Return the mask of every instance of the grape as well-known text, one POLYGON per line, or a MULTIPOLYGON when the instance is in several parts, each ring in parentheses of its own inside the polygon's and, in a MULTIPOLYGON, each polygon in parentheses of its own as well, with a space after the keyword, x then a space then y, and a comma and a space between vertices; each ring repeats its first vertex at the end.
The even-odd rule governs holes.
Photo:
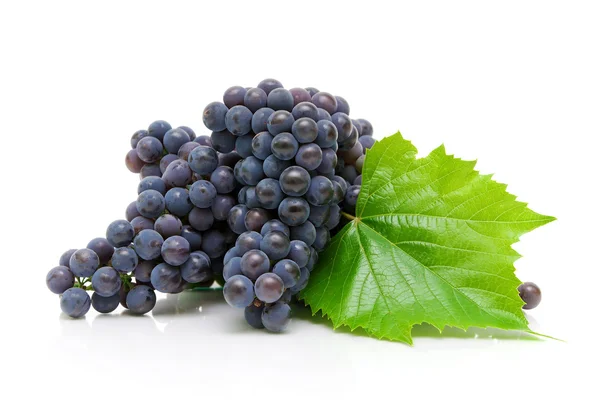
POLYGON ((256 208, 260 207, 260 204, 257 197, 256 198, 256 193, 255 186, 246 186, 245 199, 246 197, 246 205, 250 208, 256 208))
POLYGON ((302 102, 310 102, 312 96, 309 93, 306 89, 300 88, 293 88, 289 90, 292 95, 294 100, 294 106, 302 102))
POLYGON ((194 131, 189 127, 185 126, 181 126, 177 128, 185 131, 189 136, 191 141, 195 140, 196 139, 196 135, 194 131))
MULTIPOLYGON (((306 268, 309 272, 313 270, 314 267, 318 261, 319 257, 318 258, 318 253, 312 246, 311 249, 311 256, 308 263, 307 264, 306 268)), ((309 279, 307 278, 306 278, 307 280, 309 279)))
POLYGON ((255 285, 255 293, 257 298, 262 301, 266 303, 273 303, 280 299, 283 294, 284 290, 284 283, 282 279, 277 275, 273 273, 265 273, 257 278, 255 285))
POLYGON ((321 162, 317 168, 317 172, 324 174, 334 171, 338 161, 337 155, 335 151, 329 148, 322 149, 322 158, 321 162))
POLYGON ((324 250, 327 244, 329 243, 330 239, 330 234, 328 229, 324 227, 318 227, 320 228, 316 228, 316 238, 313 244, 312 243, 313 247, 320 251, 324 250))
POLYGON ((214 218, 219 221, 226 221, 228 217, 230 211, 236 203, 236 201, 234 197, 228 195, 224 195, 219 194, 216 197, 211 208, 214 218))
MULTIPOLYGON (((217 230, 208 230, 203 236, 202 250, 212 259, 220 257, 227 251, 227 246, 226 239, 225 235, 221 232, 217 230)), ((213 265, 214 268, 214 262, 213 265)))
POLYGON ((251 156, 241 161, 241 166, 239 171, 240 175, 244 182, 248 185, 256 185, 260 180, 264 178, 264 174, 262 166, 262 162, 257 158, 253 156, 251 156))
POLYGON ((355 167, 358 173, 362 174, 365 158, 366 158, 365 155, 361 155, 355 162, 355 167))
POLYGON ((311 255, 311 248, 307 244, 302 241, 298 240, 292 240, 290 243, 290 250, 287 256, 287 258, 293 261, 301 268, 305 267, 308 263, 310 259, 311 255))
POLYGON ((136 267, 134 273, 135 278, 137 283, 146 283, 150 282, 151 278, 151 273, 157 263, 150 261, 141 261, 136 267))
POLYGON ((213 147, 211 137, 207 135, 200 135, 202 136, 198 136, 194 141, 202 146, 213 147))
POLYGON ((68 267, 64 266, 55 267, 49 271, 46 277, 46 285, 50 291, 56 294, 62 294, 66 290, 73 287, 74 283, 74 275, 68 267))
POLYGON ((105 297, 109 297, 118 294, 119 290, 121 286, 121 280, 118 272, 114 268, 110 267, 102 267, 95 271, 92 277, 92 286, 95 292, 99 295, 105 297))
POLYGON ((307 286, 310 275, 309 269, 307 268, 301 268, 300 273, 300 277, 297 283, 297 284, 290 288, 291 293, 293 294, 297 294, 307 286))
POLYGON ((126 304, 128 309, 132 312, 136 314, 144 314, 148 312, 153 309, 156 303, 156 295, 154 291, 149 286, 143 285, 138 285, 133 288, 127 293, 126 298, 126 304))
POLYGON ((204 282, 210 280, 213 275, 210 259, 206 253, 199 251, 197 252, 192 252, 189 259, 180 267, 181 271, 181 275, 184 280, 190 283, 204 282))
POLYGON ((225 265, 223 271, 223 278, 227 281, 232 277, 236 275, 240 275, 242 274, 241 267, 241 257, 232 257, 225 265))
POLYGON ((292 299, 292 295, 290 290, 288 289, 286 290, 285 290, 280 300, 280 302, 283 302, 287 304, 291 303, 292 299))
POLYGON ((291 132, 296 139, 299 143, 311 143, 317 138, 318 134, 318 127, 317 122, 309 118, 303 117, 301 118, 297 118, 292 126, 291 132))
POLYGON ((177 154, 179 150, 182 145, 191 141, 190 137, 187 132, 182 129, 178 128, 174 128, 166 132, 163 141, 164 148, 171 154, 177 154))
POLYGON ((234 190, 235 186, 235 180, 232 168, 225 166, 218 166, 212 173, 210 177, 210 181, 215 188, 217 193, 222 194, 230 193, 234 190))
POLYGON ((154 226, 154 230, 158 232, 165 239, 172 236, 180 235, 183 228, 182 223, 180 219, 170 214, 166 214, 159 217, 155 222, 154 226))
POLYGON ((160 292, 167 293, 172 293, 177 291, 181 284, 182 277, 180 268, 175 267, 165 263, 160 263, 151 271, 151 283, 154 288, 160 292))
POLYGON ((223 288, 223 294, 228 304, 236 308, 244 308, 250 305, 254 299, 254 287, 252 282, 246 277, 242 275, 235 275, 226 282, 223 288))
POLYGON ((211 137, 211 145, 214 150, 224 153, 232 152, 235 148, 237 136, 226 130, 221 131, 216 131, 212 132, 211 137))
POLYGON ((358 139, 358 140, 361 144, 363 148, 363 151, 366 151, 366 149, 371 149, 376 142, 376 140, 371 136, 360 136, 358 139))
POLYGON ((270 265, 270 261, 267 255, 263 251, 254 249, 248 251, 242 256, 241 265, 241 270, 244 275, 254 281, 261 275, 269 271, 270 265))
POLYGON ((265 178, 258 183, 255 189, 256 196, 261 206, 267 209, 276 209, 284 198, 284 195, 277 180, 270 178, 265 178))
POLYGON ((149 125, 148 130, 149 135, 159 140, 160 141, 162 141, 167 131, 171 129, 171 125, 167 122, 163 120, 158 120, 153 122, 149 125))
POLYGON ((253 138, 251 143, 252 155, 261 160, 265 160, 272 152, 271 148, 271 144, 273 140, 273 136, 269 132, 265 131, 259 133, 253 138))
POLYGON ((259 329, 263 329, 264 327, 262 323, 262 313, 264 308, 264 304, 260 303, 256 305, 257 302, 253 302, 252 304, 246 307, 244 312, 245 318, 248 324, 254 328, 259 329))
POLYGON ((166 186, 164 181, 159 177, 154 176, 150 176, 142 179, 138 185, 138 195, 147 190, 153 189, 159 192, 164 195, 166 192, 166 186))
POLYGON ((208 208, 212 206, 216 198, 217 194, 217 190, 214 185, 210 182, 205 180, 199 180, 192 184, 189 190, 189 194, 190 200, 192 204, 199 208, 208 208))
POLYGON ((111 259, 111 264, 113 268, 119 272, 124 273, 128 273, 133 271, 136 267, 138 263, 138 258, 136 253, 133 249, 126 247, 122 247, 116 249, 111 259))
POLYGON ((139 141, 136 147, 136 151, 140 159, 146 163, 154 163, 160 160, 163 154, 163 147, 160 141, 154 137, 150 136, 144 138, 139 141))
POLYGON ((335 112, 331 117, 332 122, 336 127, 338 134, 338 142, 340 142, 348 139, 350 136, 354 127, 350 118, 347 114, 340 112, 335 112))
POLYGON ((333 204, 337 204, 343 201, 345 196, 345 193, 343 188, 341 184, 335 181, 332 181, 332 183, 334 191, 334 195, 332 201, 333 204))
POLYGON ((253 116, 252 112, 244 106, 238 105, 231 108, 227 113, 225 119, 226 129, 233 134, 237 136, 243 136, 251 131, 251 123, 253 116))
MULTIPOLYGON (((192 171, 187 161, 181 160, 175 160, 169 164, 162 177, 165 183, 170 187, 185 187, 192 183, 192 171)), ((166 187, 165 190, 166 193, 166 187)))
POLYGON ((237 234, 241 234, 246 231, 245 224, 245 216, 248 211, 248 207, 243 204, 239 204, 231 208, 228 215, 227 219, 228 225, 232 231, 237 234))
POLYGON ((176 187, 171 189, 166 193, 165 198, 165 204, 166 208, 170 213, 179 217, 183 217, 187 215, 192 210, 194 206, 190 199, 188 190, 183 188, 176 187))
POLYGON ((294 98, 292 94, 287 90, 283 88, 275 88, 268 94, 267 101, 267 107, 276 110, 286 110, 291 112, 294 107, 294 98))
POLYGON ((277 231, 284 233, 285 235, 289 237, 290 233, 290 231, 289 227, 277 219, 273 219, 271 220, 266 222, 261 229, 261 235, 265 236, 268 232, 277 231))
POLYGON ((321 92, 316 88, 312 87, 308 87, 304 89, 309 93, 309 94, 311 97, 315 95, 315 94, 321 92))
POLYGON ((354 145, 353 147, 348 150, 340 152, 346 164, 355 164, 356 160, 363 155, 363 148, 361 143, 357 141, 354 145))
POLYGON ((202 237, 201 233, 197 231, 189 225, 184 225, 180 235, 188 241, 190 245, 190 250, 193 252, 200 250, 202 242, 202 237))
POLYGON ((155 259, 160 256, 162 247, 164 240, 161 235, 157 232, 153 230, 147 229, 148 230, 143 230, 135 237, 134 241, 135 251, 138 255, 138 256, 144 260, 151 260, 155 259))
POLYGON ((69 265, 70 259, 73 254, 78 250, 76 249, 72 249, 68 250, 62 254, 59 260, 59 266, 64 266, 68 267, 69 265))
POLYGON ((325 110, 330 114, 334 114, 337 109, 337 101, 335 97, 329 93, 325 92, 319 92, 312 96, 311 102, 316 106, 325 110))
POLYGON ((358 175, 356 179, 354 180, 353 185, 358 185, 358 186, 362 185, 362 175, 358 175))
POLYGON ((246 93, 246 89, 240 86, 233 86, 226 90, 223 96, 223 102, 227 108, 231 108, 235 106, 244 104, 244 98, 246 93))
POLYGON ((310 211, 309 205, 304 199, 296 197, 288 197, 282 201, 278 209, 279 218, 281 221, 289 226, 297 226, 302 224, 307 221, 310 211))
POLYGON ((172 236, 164 240, 161 250, 161 254, 165 262, 173 266, 178 266, 186 262, 190 256, 190 247, 189 242, 180 236, 172 236))
MULTIPOLYGON (((227 153, 220 153, 218 154, 219 162, 218 166, 227 166, 231 168, 235 166, 238 161, 242 159, 241 155, 234 151, 227 153)), ((252 135, 248 134, 250 135, 246 135, 243 137, 250 137, 250 139, 252 135)))
POLYGON ((216 151, 212 148, 205 146, 199 146, 192 150, 189 156, 188 160, 189 166, 192 171, 201 175, 206 175, 211 173, 217 168, 218 164, 218 156, 216 151))
POLYGON ((80 249, 73 253, 70 259, 69 263, 69 267, 71 271, 75 276, 80 277, 91 277, 98 268, 99 266, 99 259, 97 255, 93 250, 87 249, 80 249))
POLYGON ((361 128, 360 132, 360 136, 372 136, 373 134, 373 128, 372 124, 368 121, 364 119, 358 119, 357 121, 359 125, 360 123, 361 128))
POLYGON ((260 244, 262 240, 263 236, 257 232, 253 231, 249 231, 243 233, 237 238, 235 247, 238 249, 239 255, 240 257, 244 254, 251 250, 260 249, 260 244))
POLYGON ((262 89, 258 88, 250 88, 245 94, 243 101, 243 105, 245 105, 250 111, 254 113, 260 109, 266 107, 267 103, 267 94, 262 89))
POLYGON ((301 272, 300 267, 297 263, 292 260, 288 259, 283 259, 275 264, 273 269, 273 273, 280 277, 283 282, 285 290, 296 285, 300 278, 301 272))
POLYGON ((168 154, 163 157, 162 158, 159 163, 159 167, 162 175, 164 173, 169 165, 174 161, 179 159, 178 155, 172 154, 168 154))
POLYGON ((262 315, 261 320, 265 328, 270 331, 275 332, 281 332, 285 330, 289 324, 291 317, 291 309, 289 305, 282 302, 278 302, 270 305, 266 305, 263 311, 262 315))
POLYGON ((283 88, 283 85, 278 80, 270 78, 269 78, 260 82, 257 86, 259 88, 263 90, 267 95, 273 90, 279 88, 283 88))
POLYGON ((338 226, 338 225, 340 221, 341 214, 340 213, 340 207, 336 204, 330 206, 330 211, 329 216, 326 222, 325 223, 325 227, 330 230, 331 230, 338 226))
POLYGON ((291 166, 292 162, 289 160, 281 160, 274 156, 275 155, 270 155, 264 160, 263 165, 263 171, 266 176, 270 178, 278 179, 283 171, 287 168, 291 166))
POLYGON ((340 175, 349 183, 354 181, 358 175, 358 174, 355 167, 351 165, 345 165, 342 169, 340 175))
POLYGON ((256 133, 262 132, 267 130, 268 121, 271 116, 275 111, 271 109, 264 106, 254 113, 251 124, 252 130, 255 134, 256 133))
POLYGON ((311 179, 310 186, 306 194, 306 199, 310 204, 320 206, 329 204, 332 200, 334 195, 334 190, 332 182, 327 178, 323 176, 316 176, 311 179))
POLYGON ((272 135, 276 135, 283 132, 290 132, 293 124, 295 120, 291 113, 285 110, 279 110, 272 113, 269 117, 267 121, 267 129, 272 135))
POLYGON ((239 257, 241 258, 242 254, 239 249, 235 246, 229 249, 225 254, 223 259, 223 263, 226 265, 232 258, 239 257))
POLYGON ((300 147, 295 157, 295 161, 297 165, 302 167, 310 171, 315 170, 322 163, 323 157, 323 153, 320 147, 313 143, 305 144, 300 147))
POLYGON ((253 155, 252 148, 252 142, 255 136, 251 132, 249 134, 242 136, 236 138, 235 147, 236 152, 243 158, 246 158, 253 155))
POLYGON ((293 227, 289 230, 291 231, 290 238, 293 240, 300 240, 304 242, 310 246, 315 242, 316 236, 316 230, 314 225, 310 221, 306 221, 306 222, 298 226, 293 227))
MULTIPOLYGON (((346 139, 342 141, 338 138, 339 151, 340 150, 344 151, 348 151, 350 150, 355 146, 358 141, 358 133, 357 129, 353 125, 353 128, 351 132, 351 135, 346 139)), ((362 153, 362 148, 361 151, 362 153)))
POLYGON ((60 299, 60 306, 62 311, 69 316, 73 318, 79 318, 85 315, 89 310, 91 303, 90 298, 86 291, 80 288, 70 288, 65 291, 62 295, 60 299))
MULTIPOLYGON (((142 216, 153 219, 156 218, 162 214, 165 208, 165 201, 163 195, 158 191, 150 189, 143 192, 139 195, 136 205, 138 211, 142 216)), ((111 229, 112 223, 107 232, 107 238, 115 247, 120 247, 129 244, 133 235, 133 229, 129 223, 130 232, 126 231, 120 231, 114 229, 128 229, 123 223, 124 221, 116 221, 112 224, 120 223, 111 229), (112 241, 111 236, 120 235, 112 241), (118 241, 118 243, 112 243, 114 241, 118 241)))
POLYGON ((195 229, 202 232, 207 230, 211 228, 214 222, 214 215, 210 209, 198 208, 193 208, 188 217, 188 221, 191 226, 195 229))
POLYGON ((139 173, 144 165, 145 165, 144 161, 141 160, 138 155, 136 149, 131 149, 127 154, 125 160, 126 166, 131 172, 135 173, 139 173))
POLYGON ((132 149, 136 149, 137 143, 143 138, 147 136, 149 136, 149 132, 146 130, 137 130, 132 136, 130 142, 132 149))
POLYGON ((325 120, 332 122, 330 121, 332 121, 330 113, 325 110, 321 108, 318 108, 318 121, 325 120))
POLYGON ((245 219, 245 225, 247 230, 259 232, 267 221, 271 219, 269 213, 265 210, 261 208, 252 208, 247 212, 245 219))
POLYGON ((357 185, 354 185, 349 187, 346 193, 346 195, 344 199, 344 209, 349 212, 353 214, 355 213, 355 210, 358 197, 359 196, 361 187, 357 185))
POLYGON ((217 102, 212 102, 206 106, 203 112, 203 123, 209 130, 214 131, 221 131, 226 128, 225 121, 226 113, 228 112, 228 108, 223 103, 217 102))
POLYGON ((292 116, 297 120, 303 118, 308 118, 314 121, 319 121, 319 114, 318 110, 316 106, 310 102, 302 102, 296 105, 295 105, 292 111, 292 116))
POLYGON ((97 255, 99 259, 99 263, 102 265, 106 264, 111 258, 114 252, 114 247, 109 243, 107 239, 103 238, 95 238, 90 241, 86 247, 89 249, 94 251, 97 255))
POLYGON ((334 124, 330 121, 325 120, 321 120, 317 122, 318 134, 315 143, 322 148, 329 148, 333 146, 337 142, 338 134, 337 129, 334 124))
POLYGON ((97 293, 93 293, 91 299, 91 304, 95 310, 101 313, 110 313, 118 307, 120 300, 119 292, 113 296, 105 297, 102 296, 97 293))
MULTIPOLYGON (((189 155, 193 149, 200 146, 200 144, 192 141, 189 142, 185 143, 179 148, 179 149, 177 153, 177 158, 182 160, 187 161, 189 157, 189 155)), ((173 154, 171 154, 167 156, 173 156, 173 154)), ((164 159, 166 156, 162 158, 164 159)), ((162 164, 162 159, 161 162, 162 164)))
POLYGON ((277 261, 282 259, 286 257, 290 250, 290 240, 287 235, 282 232, 276 231, 266 233, 260 243, 260 250, 267 255, 268 258, 272 261, 277 261))
POLYGON ((160 177, 162 174, 159 164, 145 164, 142 168, 140 172, 140 178, 142 179, 149 176, 156 176, 160 177))
POLYGON ((271 150, 274 155, 281 160, 291 160, 296 155, 299 146, 298 143, 292 134, 287 132, 283 132, 276 135, 273 139, 271 143, 271 150))
POLYGON ((542 297, 541 291, 539 287, 535 283, 531 282, 523 282, 518 288, 519 294, 521 298, 525 303, 522 308, 527 310, 536 308, 540 304, 542 297))
POLYGON ((349 104, 343 97, 339 96, 335 96, 337 102, 337 106, 336 113, 343 113, 349 115, 350 113, 350 108, 349 104))

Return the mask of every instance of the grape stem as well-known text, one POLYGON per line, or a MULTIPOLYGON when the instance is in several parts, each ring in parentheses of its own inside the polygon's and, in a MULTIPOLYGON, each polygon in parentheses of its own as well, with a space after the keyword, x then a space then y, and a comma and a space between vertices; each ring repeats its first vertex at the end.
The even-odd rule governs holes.
POLYGON ((356 217, 343 211, 341 211, 341 215, 350 220, 355 220, 356 218, 356 217))

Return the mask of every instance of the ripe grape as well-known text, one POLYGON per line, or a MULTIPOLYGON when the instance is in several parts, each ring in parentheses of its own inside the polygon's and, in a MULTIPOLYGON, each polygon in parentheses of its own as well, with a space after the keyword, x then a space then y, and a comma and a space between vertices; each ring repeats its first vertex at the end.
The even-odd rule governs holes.
POLYGON ((242 256, 241 265, 241 270, 244 275, 254 281, 261 275, 269 271, 270 265, 270 261, 267 255, 263 251, 254 249, 248 251, 242 256))
POLYGON ((310 186, 311 178, 309 173, 304 168, 296 166, 292 166, 282 171, 280 178, 280 185, 283 192, 289 196, 302 196, 307 192, 310 186))
POLYGON ((263 89, 259 88, 252 88, 247 90, 244 97, 243 101, 243 105, 245 105, 251 112, 256 113, 258 110, 267 106, 267 95, 263 89))
POLYGON ((180 236, 171 236, 165 240, 161 248, 161 254, 165 262, 173 266, 179 266, 187 261, 190 256, 190 246, 186 239, 180 236))
POLYGON ((192 171, 201 175, 206 175, 211 173, 217 168, 218 164, 218 157, 217 153, 213 148, 205 146, 198 146, 191 151, 188 158, 189 167, 190 167, 192 171))
POLYGON ((74 283, 74 276, 70 269, 66 266, 62 266, 55 267, 49 271, 46 277, 46 284, 50 291, 56 294, 61 294, 68 289, 73 287, 74 283))
POLYGON ((307 221, 299 226, 291 227, 290 232, 291 230, 290 238, 293 240, 299 240, 305 242, 309 246, 313 245, 316 239, 316 235, 317 235, 315 226, 309 221, 307 221))
POLYGON ((223 294, 227 303, 236 308, 244 308, 250 305, 254 299, 254 285, 248 278, 242 275, 235 275, 226 282, 223 288, 223 294))
POLYGON ((235 149, 237 137, 227 130, 220 131, 215 131, 211 133, 210 142, 210 147, 219 152, 223 153, 227 153, 232 151, 235 149))
POLYGON ((253 302, 252 304, 246 307, 244 312, 245 318, 248 324, 254 328, 258 329, 262 329, 265 327, 262 323, 262 313, 264 308, 264 304, 259 302, 253 302))
POLYGON ((233 86, 226 90, 223 96, 223 102, 229 109, 235 106, 244 104, 244 100, 247 90, 240 86, 233 86))
POLYGON ((163 139, 163 144, 165 149, 171 154, 177 154, 182 145, 191 141, 189 134, 184 130, 180 128, 174 128, 166 132, 163 139))
POLYGON ((267 131, 268 120, 274 112, 272 109, 265 107, 258 109, 254 114, 252 118, 251 127, 253 132, 256 133, 267 131))
POLYGON ((204 180, 200 180, 193 183, 189 190, 189 194, 190 200, 192 204, 199 208, 208 208, 212 206, 217 195, 217 191, 215 187, 211 182, 204 180))
POLYGON ((276 263, 273 269, 273 273, 280 277, 284 285, 285 289, 291 288, 296 285, 300 278, 301 271, 299 265, 295 261, 288 259, 283 259, 276 263))
POLYGON ((289 227, 277 219, 273 219, 271 220, 266 222, 261 229, 260 234, 264 236, 265 235, 269 232, 276 231, 283 232, 286 236, 290 237, 290 231, 289 227))
POLYGON ((223 103, 217 102, 212 102, 206 106, 203 112, 203 123, 209 130, 214 131, 221 131, 226 128, 225 121, 225 117, 229 109, 223 103))
POLYGON ((281 221, 289 226, 297 226, 302 224, 307 221, 310 213, 310 208, 308 203, 304 199, 296 197, 288 197, 282 201, 278 209, 279 218, 281 221))
POLYGON ((267 130, 274 136, 280 133, 285 132, 290 132, 293 124, 295 120, 293 116, 289 111, 283 110, 277 110, 270 115, 267 120, 267 130))
POLYGON ((131 272, 135 269, 138 264, 138 257, 135 251, 128 247, 122 247, 116 249, 111 259, 111 264, 113 268, 119 272, 123 273, 127 273, 131 272))
POLYGON ((154 291, 149 286, 143 285, 139 285, 132 288, 126 295, 126 305, 128 309, 132 312, 136 314, 144 314, 152 310, 156 303, 156 295, 154 291))
POLYGON ((287 90, 283 88, 276 88, 268 93, 267 100, 267 107, 268 107, 274 110, 286 110, 291 112, 294 107, 294 98, 292 94, 287 90))
POLYGON ((247 230, 255 231, 260 232, 262 228, 267 221, 271 219, 270 214, 266 210, 259 208, 252 208, 247 212, 245 219, 245 225, 247 230))
POLYGON ((263 238, 263 236, 257 232, 253 231, 248 231, 243 233, 238 237, 236 241, 235 246, 238 250, 240 258, 244 254, 251 250, 260 249, 260 244, 263 238))
POLYGON ((91 301, 89 296, 86 291, 80 288, 68 288, 62 295, 60 299, 60 306, 62 311, 69 316, 73 318, 79 318, 83 316, 88 312, 91 305, 91 301))
POLYGON ((265 234, 262 239, 260 243, 260 250, 266 254, 271 261, 277 261, 282 259, 286 257, 290 250, 290 240, 287 235, 282 232, 278 231, 272 231, 265 234))
POLYGON ((103 238, 95 238, 90 241, 86 247, 89 249, 94 251, 97 255, 99 259, 100 264, 106 264, 111 258, 115 250, 113 246, 109 243, 107 239, 103 238))
POLYGON ((179 217, 183 217, 189 214, 194 206, 190 199, 188 190, 184 188, 174 187, 167 192, 165 196, 165 206, 168 211, 172 214, 179 217))
POLYGON ((266 303, 273 303, 280 299, 283 294, 284 290, 284 283, 282 279, 277 274, 271 273, 265 273, 257 278, 255 285, 255 293, 257 298, 262 301, 266 303))
POLYGON ((171 129, 171 125, 167 122, 163 120, 158 120, 151 123, 148 128, 148 134, 153 137, 161 141, 162 141, 167 131, 171 129))
POLYGON ((270 331, 275 332, 281 332, 285 330, 289 324, 291 317, 291 309, 289 305, 285 303, 281 302, 277 302, 277 303, 266 305, 263 311, 261 320, 265 328, 270 331))
POLYGON ((135 251, 139 257, 145 260, 153 260, 160 256, 162 247, 164 240, 161 235, 157 232, 153 230, 147 229, 148 230, 143 230, 135 237, 134 242, 135 251))
POLYGON ((105 297, 110 297, 118 293, 121 286, 121 280, 118 272, 114 268, 110 267, 102 267, 95 271, 92 277, 92 286, 95 292, 99 295, 105 297))
POLYGON ((318 108, 314 104, 309 101, 306 102, 301 102, 294 106, 292 112, 292 116, 297 120, 301 118, 308 118, 318 122, 319 118, 319 113, 318 108))
POLYGON ((539 287, 535 283, 531 282, 523 282, 518 288, 519 294, 521 298, 525 303, 523 306, 523 309, 534 309, 540 304, 541 300, 541 291, 539 287))
POLYGON ((213 274, 210 259, 206 253, 199 251, 191 253, 189 259, 180 267, 182 278, 187 282, 192 283, 205 282, 212 278, 213 274))
POLYGON ((226 129, 233 134, 237 136, 241 136, 245 135, 251 131, 251 124, 253 116, 252 112, 246 107, 241 105, 237 105, 229 109, 226 114, 225 121, 226 129))
POLYGON ((330 114, 334 114, 337 109, 337 101, 335 97, 329 93, 325 92, 319 92, 312 96, 311 102, 317 107, 326 110, 330 114))
POLYGON ((163 152, 163 146, 161 141, 152 136, 148 136, 143 138, 137 143, 136 150, 138 156, 143 162, 148 163, 154 163, 158 161, 162 158, 163 152))
POLYGON ((93 308, 97 311, 101 313, 110 313, 118 307, 120 300, 119 292, 113 296, 105 297, 102 296, 97 293, 93 293, 91 299, 91 303, 93 308))
MULTIPOLYGON (((162 194, 155 190, 150 189, 141 193, 138 197, 136 204, 138 212, 145 217, 154 219, 159 217, 165 209, 165 200, 162 194)), ((111 242, 113 233, 110 232, 111 226, 109 226, 109 231, 107 231, 107 238, 116 248, 130 243, 131 241, 129 238, 129 243, 125 243, 125 241, 129 236, 123 238, 123 242, 115 243, 111 242)), ((133 235, 133 229, 131 229, 131 238, 133 235)), ((120 225, 116 227, 122 227, 120 225)))
POLYGON ((278 88, 282 88, 284 86, 278 80, 270 78, 269 78, 260 82, 257 86, 257 87, 261 89, 268 95, 273 90, 278 88))
POLYGON ((77 277, 91 277, 98 268, 100 264, 99 259, 97 255, 93 250, 87 249, 80 249, 73 253, 70 259, 69 263, 69 267, 72 273, 77 277))
POLYGON ((226 263, 225 264, 223 270, 223 277, 226 281, 230 279, 232 277, 236 275, 240 275, 242 274, 241 267, 241 257, 233 257, 226 263))

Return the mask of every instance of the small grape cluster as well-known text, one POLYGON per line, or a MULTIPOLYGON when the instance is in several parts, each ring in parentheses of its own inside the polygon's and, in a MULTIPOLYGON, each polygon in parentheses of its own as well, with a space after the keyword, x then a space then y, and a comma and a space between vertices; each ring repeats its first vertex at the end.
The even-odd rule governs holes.
POLYGON ((196 136, 193 130, 185 126, 173 128, 166 121, 154 121, 147 129, 135 132, 131 139, 131 149, 126 156, 126 166, 132 173, 139 173, 138 198, 126 208, 126 220, 116 220, 108 226, 106 237, 92 240, 85 249, 66 251, 46 278, 48 289, 60 295, 61 310, 71 317, 82 317, 92 307, 102 313, 112 312, 121 304, 134 313, 143 314, 151 311, 156 302, 155 290, 165 293, 179 293, 187 288, 212 286, 215 282, 223 286, 224 297, 230 305, 245 309, 245 318, 251 326, 277 332, 284 330, 290 321, 292 298, 305 287, 322 251, 334 233, 343 226, 342 213, 354 214, 361 183, 365 152, 374 145, 372 125, 367 121, 349 119, 350 107, 344 99, 312 88, 287 90, 276 80, 266 79, 255 88, 232 87, 225 92, 222 102, 211 103, 204 109, 203 122, 212 135, 196 136))

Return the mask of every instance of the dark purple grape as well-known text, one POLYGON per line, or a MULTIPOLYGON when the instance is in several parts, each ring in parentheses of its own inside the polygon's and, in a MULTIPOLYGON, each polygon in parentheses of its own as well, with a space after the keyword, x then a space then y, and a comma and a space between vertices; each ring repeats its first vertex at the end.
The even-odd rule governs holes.
POLYGON ((244 104, 244 98, 248 90, 240 86, 233 86, 226 90, 223 96, 223 102, 227 108, 231 108, 235 106, 244 104))
POLYGON ((297 197, 288 197, 282 201, 278 209, 279 218, 281 221, 289 226, 297 226, 302 224, 307 221, 310 213, 310 208, 308 203, 303 198, 297 197))
POLYGON ((267 124, 267 129, 272 135, 276 135, 283 132, 290 132, 293 124, 295 120, 291 113, 285 110, 279 110, 274 112, 268 117, 267 124))
POLYGON ((213 226, 214 220, 214 216, 212 212, 209 208, 200 208, 194 207, 188 216, 188 221, 191 226, 195 229, 202 232, 209 230, 213 226))
POLYGON ((269 78, 260 82, 257 86, 259 88, 263 90, 267 95, 273 90, 279 88, 283 88, 283 85, 278 80, 270 78, 269 78))
POLYGON ((267 130, 268 121, 271 116, 274 112, 271 108, 264 107, 254 112, 252 119, 251 125, 253 133, 259 133, 267 130))
POLYGON ((301 88, 293 88, 289 90, 294 99, 294 106, 302 102, 310 102, 312 97, 309 92, 305 89, 301 88))
POLYGON ((350 114, 350 108, 349 104, 343 97, 339 96, 335 96, 337 102, 337 106, 336 113, 339 112, 344 113, 348 115, 350 114))
POLYGON ((245 105, 250 111, 254 113, 260 109, 267 106, 267 94, 262 89, 258 88, 250 88, 245 94, 243 101, 243 105, 245 105))
POLYGON ((283 88, 275 88, 268 94, 267 101, 267 107, 268 107, 274 110, 284 110, 291 111, 294 107, 294 98, 292 94, 287 90, 283 88))
POLYGON ((531 282, 523 282, 518 288, 519 294, 521 298, 525 303, 522 308, 527 310, 536 308, 540 304, 542 297, 541 291, 539 287, 535 283, 531 282))
POLYGON ((177 236, 181 234, 183 227, 181 220, 173 215, 166 214, 159 217, 156 221, 154 225, 154 230, 158 232, 165 239, 166 239, 172 236, 177 236))
POLYGON ((134 173, 139 173, 145 164, 145 162, 140 159, 135 149, 131 149, 127 154, 125 160, 126 165, 129 170, 134 173))
POLYGON ((146 130, 137 130, 132 136, 130 142, 132 149, 136 149, 137 143, 143 138, 147 136, 149 136, 149 132, 146 130))
POLYGON ((209 130, 214 131, 221 131, 226 128, 225 121, 225 117, 229 109, 223 103, 217 102, 212 102, 206 106, 203 112, 203 121, 205 125, 209 130))
POLYGON ((308 118, 318 122, 319 118, 319 114, 317 106, 310 102, 301 102, 294 106, 292 112, 292 116, 297 120, 301 118, 308 118))
POLYGON ((311 102, 319 108, 326 110, 330 114, 334 114, 337 109, 337 101, 335 97, 329 93, 325 92, 319 92, 312 96, 311 102))
POLYGON ((162 142, 163 139, 167 131, 171 129, 171 125, 167 122, 163 120, 158 120, 153 122, 149 125, 148 130, 149 135, 157 139, 162 142))
POLYGON ((114 252, 114 247, 110 244, 106 238, 95 238, 90 241, 86 247, 91 250, 93 250, 97 255, 99 259, 100 265, 104 265, 109 262, 114 252))
POLYGON ((196 231, 191 225, 186 225, 182 227, 181 236, 189 242, 191 252, 195 252, 201 249, 202 240, 202 236, 200 232, 196 231))

